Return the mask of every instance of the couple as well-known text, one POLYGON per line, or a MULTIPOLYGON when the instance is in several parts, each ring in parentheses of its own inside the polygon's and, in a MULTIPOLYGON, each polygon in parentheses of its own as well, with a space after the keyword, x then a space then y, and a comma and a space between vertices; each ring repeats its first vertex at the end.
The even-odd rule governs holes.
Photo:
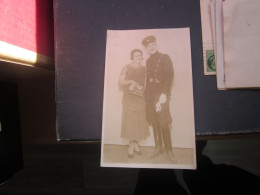
POLYGON ((134 157, 134 153, 141 154, 141 151, 138 143, 149 136, 149 131, 147 122, 152 126, 153 130, 155 145, 155 150, 151 157, 154 158, 160 155, 165 151, 170 160, 175 163, 176 161, 172 151, 172 147, 171 136, 169 126, 171 124, 172 120, 169 107, 169 101, 173 77, 173 67, 171 59, 168 55, 159 53, 157 49, 156 38, 153 36, 149 36, 143 39, 142 44, 150 56, 146 62, 146 68, 142 66, 143 56, 143 52, 138 49, 134 49, 130 54, 131 63, 123 67, 119 79, 119 85, 124 87, 122 121, 121 137, 129 141, 128 155, 129 159, 134 157))

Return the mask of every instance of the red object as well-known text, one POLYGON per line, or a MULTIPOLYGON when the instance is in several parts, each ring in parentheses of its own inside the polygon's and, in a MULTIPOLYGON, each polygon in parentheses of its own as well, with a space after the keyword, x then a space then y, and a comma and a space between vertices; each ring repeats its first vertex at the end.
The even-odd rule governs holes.
POLYGON ((0 41, 8 43, 15 46, 21 47, 28 50, 36 52, 36 53, 50 57, 54 57, 53 39, 54 41, 53 28, 53 9, 52 0, 0 0, 0 41))

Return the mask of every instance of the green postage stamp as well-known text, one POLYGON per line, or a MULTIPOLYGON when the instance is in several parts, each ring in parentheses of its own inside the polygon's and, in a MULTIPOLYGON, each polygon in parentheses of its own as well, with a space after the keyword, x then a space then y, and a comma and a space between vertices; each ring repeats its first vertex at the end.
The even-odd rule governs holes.
POLYGON ((206 50, 206 69, 207 73, 211 73, 215 74, 216 72, 215 57, 214 50, 206 50))

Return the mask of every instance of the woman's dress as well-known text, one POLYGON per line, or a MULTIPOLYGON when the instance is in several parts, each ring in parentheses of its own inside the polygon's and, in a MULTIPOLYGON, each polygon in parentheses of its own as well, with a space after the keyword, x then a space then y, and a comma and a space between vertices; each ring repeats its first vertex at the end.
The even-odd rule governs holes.
MULTIPOLYGON (((149 131, 148 124, 146 120, 145 103, 144 97, 139 96, 135 95, 129 93, 129 87, 131 86, 126 86, 124 89, 124 93, 122 103, 123 106, 122 115, 121 138, 123 138, 129 141, 135 140, 138 141, 142 140, 148 137, 149 135, 149 131)), ((127 65, 127 71, 125 80, 133 80, 140 84, 142 86, 144 86, 145 82, 145 77, 146 71, 145 67, 141 66, 140 68, 135 68, 130 65, 127 65)))

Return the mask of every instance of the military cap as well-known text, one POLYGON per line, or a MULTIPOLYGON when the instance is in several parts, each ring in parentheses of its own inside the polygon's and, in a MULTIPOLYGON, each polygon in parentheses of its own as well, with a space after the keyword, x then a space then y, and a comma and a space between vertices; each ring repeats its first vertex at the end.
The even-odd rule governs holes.
POLYGON ((154 36, 148 36, 144 38, 142 42, 142 45, 146 46, 145 47, 149 44, 156 41, 156 37, 154 36))

